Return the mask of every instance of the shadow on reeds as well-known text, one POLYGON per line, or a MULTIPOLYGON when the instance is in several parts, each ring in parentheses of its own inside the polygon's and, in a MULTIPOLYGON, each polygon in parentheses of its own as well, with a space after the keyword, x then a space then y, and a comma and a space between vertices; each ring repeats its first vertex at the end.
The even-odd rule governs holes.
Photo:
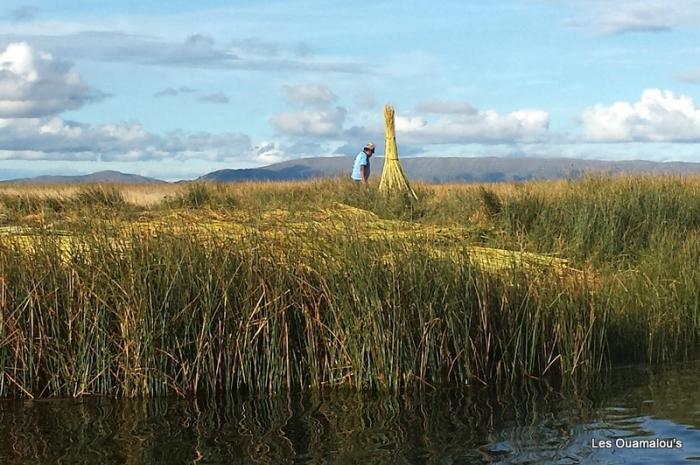
POLYGON ((66 201, 61 199, 50 197, 43 197, 34 195, 22 194, 0 194, 0 221, 10 222, 15 221, 24 216, 42 213, 46 211, 54 213, 59 213, 65 210, 66 206, 66 201))

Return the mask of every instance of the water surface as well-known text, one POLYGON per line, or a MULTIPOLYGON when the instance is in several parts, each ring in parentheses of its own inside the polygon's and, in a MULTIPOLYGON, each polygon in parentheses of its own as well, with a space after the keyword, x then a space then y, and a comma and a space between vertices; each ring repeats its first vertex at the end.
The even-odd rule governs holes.
POLYGON ((145 400, 117 400, 102 398, 0 401, 0 464, 384 464, 462 464, 687 463, 700 460, 700 363, 689 363, 666 369, 625 368, 613 371, 592 388, 556 387, 540 382, 529 383, 504 395, 488 389, 462 388, 399 396, 331 391, 322 395, 292 394, 267 398, 236 396, 215 400, 165 398, 145 400), (629 448, 642 440, 673 448, 629 448))

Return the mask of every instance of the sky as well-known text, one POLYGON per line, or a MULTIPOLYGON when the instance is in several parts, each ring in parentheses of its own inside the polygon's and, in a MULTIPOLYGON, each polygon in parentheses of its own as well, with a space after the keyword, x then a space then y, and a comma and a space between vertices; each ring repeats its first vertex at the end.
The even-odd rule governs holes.
POLYGON ((159 1, 94 0, 24 1, 4 0, 0 6, 0 179, 51 174, 85 174, 102 170, 115 170, 172 180, 190 179, 218 169, 256 167, 303 157, 354 155, 370 140, 383 152, 383 104, 395 105, 398 148, 401 157, 432 156, 564 157, 609 160, 700 161, 700 0, 557 0, 327 1, 315 0, 159 1))

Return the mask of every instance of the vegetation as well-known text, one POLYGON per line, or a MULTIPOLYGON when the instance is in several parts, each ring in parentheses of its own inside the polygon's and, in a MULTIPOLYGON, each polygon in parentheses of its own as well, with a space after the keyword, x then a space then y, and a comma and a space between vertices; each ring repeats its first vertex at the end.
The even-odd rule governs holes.
POLYGON ((499 384, 546 376, 581 379, 598 374, 611 364, 634 362, 660 363, 694 356, 700 328, 700 179, 664 177, 592 177, 579 180, 496 185, 415 185, 418 198, 378 195, 375 184, 366 189, 341 180, 268 184, 62 187, 9 186, 0 190, 0 385, 0 396, 59 396, 97 393, 128 396, 205 393, 239 390, 260 392, 340 386, 393 392, 458 384, 499 384))
POLYGON ((395 135, 395 120, 394 122, 395 111, 393 107, 389 105, 385 105, 384 109, 385 127, 385 135, 386 147, 384 157, 384 163, 381 177, 379 185, 379 191, 387 195, 396 195, 398 192, 408 196, 417 201, 417 196, 411 188, 398 158, 398 152, 395 135))

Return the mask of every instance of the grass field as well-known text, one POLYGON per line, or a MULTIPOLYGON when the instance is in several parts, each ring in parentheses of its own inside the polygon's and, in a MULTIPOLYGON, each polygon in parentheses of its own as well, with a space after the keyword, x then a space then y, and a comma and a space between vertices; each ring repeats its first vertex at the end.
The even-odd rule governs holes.
POLYGON ((458 384, 493 385, 540 377, 581 379, 599 374, 610 365, 634 362, 661 363, 695 356, 700 326, 700 179, 675 177, 591 177, 573 181, 480 185, 414 185, 418 199, 379 196, 375 184, 366 189, 341 180, 288 183, 247 183, 230 185, 76 186, 7 185, 0 187, 0 396, 55 396, 101 394, 128 396, 209 393, 242 389, 258 392, 342 386, 390 391, 458 384))

